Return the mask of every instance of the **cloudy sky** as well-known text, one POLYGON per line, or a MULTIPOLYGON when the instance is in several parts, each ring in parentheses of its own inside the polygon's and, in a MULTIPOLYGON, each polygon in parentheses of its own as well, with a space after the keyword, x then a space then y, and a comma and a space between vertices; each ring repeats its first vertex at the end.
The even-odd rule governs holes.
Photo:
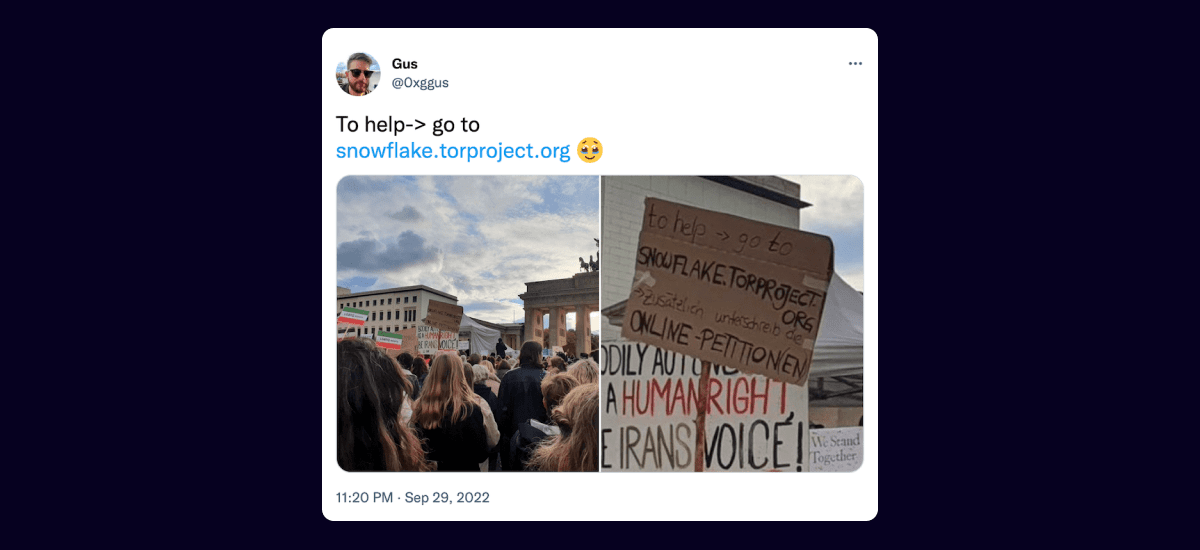
POLYGON ((863 243, 864 194, 862 182, 854 176, 781 176, 801 185, 800 199, 813 205, 800 210, 800 229, 806 231, 830 236, 834 243, 835 270, 851 287, 864 292, 863 243))
MULTIPOLYGON (((517 296, 526 291, 526 282, 565 278, 580 272, 579 259, 598 253, 594 238, 599 238, 599 177, 506 176, 496 177, 467 176, 445 177, 348 176, 342 179, 337 188, 337 284, 354 292, 422 284, 456 296, 466 315, 498 324, 524 321, 523 303, 517 296)), ((593 333, 598 333, 600 313, 591 314, 593 333)), ((574 328, 574 312, 567 314, 567 328, 574 328)))

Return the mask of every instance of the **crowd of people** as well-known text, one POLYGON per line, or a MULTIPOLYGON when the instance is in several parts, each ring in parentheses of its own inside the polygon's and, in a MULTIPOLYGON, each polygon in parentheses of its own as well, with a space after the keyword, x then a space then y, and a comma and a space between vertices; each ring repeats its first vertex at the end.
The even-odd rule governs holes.
POLYGON ((450 353, 431 357, 386 351, 369 339, 349 339, 337 343, 338 461, 343 470, 357 471, 598 471, 599 403, 597 354, 580 358, 560 354, 545 359, 540 342, 524 342, 515 362, 501 354, 459 356, 450 353))

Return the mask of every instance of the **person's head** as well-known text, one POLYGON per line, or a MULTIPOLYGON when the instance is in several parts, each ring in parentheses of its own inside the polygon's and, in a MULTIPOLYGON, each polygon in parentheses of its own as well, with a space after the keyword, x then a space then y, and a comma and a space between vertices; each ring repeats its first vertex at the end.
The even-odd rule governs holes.
POLYGON ((345 75, 348 85, 349 92, 353 95, 363 95, 368 92, 369 83, 373 72, 370 69, 372 62, 370 57, 364 53, 356 53, 351 55, 347 62, 345 75))
POLYGON ((542 347, 541 343, 532 340, 526 342, 522 345, 519 357, 519 363, 522 365, 530 364, 531 365, 540 365, 542 352, 542 347))
POLYGON ((490 375, 495 375, 496 370, 491 361, 484 360, 480 362, 480 365, 484 366, 488 371, 490 375))
POLYGON ((412 359, 412 366, 409 370, 419 377, 428 374, 428 369, 427 364, 425 360, 422 356, 418 355, 412 359))
POLYGON ((556 356, 550 358, 548 362, 548 372, 559 373, 565 372, 566 366, 565 361, 560 357, 556 356))
POLYGON ((561 435, 547 437, 534 452, 530 463, 535 469, 543 471, 598 471, 597 449, 599 417, 599 399, 598 384, 584 384, 576 387, 569 392, 551 414, 551 418, 561 430, 561 435))
POLYGON ((474 384, 474 376, 473 367, 475 366, 467 362, 461 362, 461 371, 463 374, 464 380, 468 388, 474 384))
POLYGON ((407 370, 412 371, 412 368, 414 359, 412 355, 407 352, 404 352, 399 355, 397 359, 402 367, 407 370))
POLYGON ((484 362, 484 364, 475 365, 471 366, 473 374, 473 384, 481 384, 488 380, 490 374, 491 374, 484 362))
POLYGON ((561 401, 571 390, 580 385, 579 381, 575 378, 565 373, 558 373, 544 377, 540 386, 543 397, 542 403, 547 412, 547 416, 550 417, 550 412, 560 405, 561 401))
POLYGON ((498 343, 502 343, 503 341, 503 337, 499 337, 498 339, 498 343))
POLYGON ((478 364, 481 360, 481 356, 478 352, 470 355, 468 362, 472 365, 478 364))
POLYGON ((444 415, 449 412, 451 422, 457 422, 469 416, 474 408, 474 394, 461 361, 455 354, 441 354, 433 360, 423 386, 420 397, 413 406, 412 423, 426 429, 435 429, 440 425, 444 415))
POLYGON ((510 365, 507 359, 499 359, 496 364, 496 371, 498 372, 502 370, 510 370, 510 365))
POLYGON ((356 339, 338 342, 337 383, 338 423, 337 433, 339 466, 348 471, 428 471, 432 466, 425 460, 419 439, 408 428, 401 416, 406 390, 406 382, 391 358, 383 355, 370 340, 356 339))
POLYGON ((598 367, 595 362, 590 359, 584 359, 572 365, 568 368, 568 373, 578 379, 582 384, 593 383, 598 383, 599 379, 598 367))

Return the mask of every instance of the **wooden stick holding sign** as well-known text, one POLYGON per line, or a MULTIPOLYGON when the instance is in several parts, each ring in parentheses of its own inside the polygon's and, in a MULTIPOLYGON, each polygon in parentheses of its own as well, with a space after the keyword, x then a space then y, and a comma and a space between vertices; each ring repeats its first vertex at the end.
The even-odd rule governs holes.
POLYGON ((706 417, 709 406, 709 398, 708 393, 710 372, 712 368, 710 361, 701 361, 702 371, 700 379, 699 398, 701 403, 697 408, 697 422, 695 472, 704 472, 704 458, 706 454, 706 417))

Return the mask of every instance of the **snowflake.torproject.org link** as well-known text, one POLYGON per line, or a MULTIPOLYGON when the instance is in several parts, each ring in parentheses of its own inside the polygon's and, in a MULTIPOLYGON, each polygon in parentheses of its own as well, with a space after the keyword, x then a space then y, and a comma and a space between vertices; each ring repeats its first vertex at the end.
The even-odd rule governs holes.
POLYGON ((430 146, 417 146, 414 141, 407 145, 403 145, 393 141, 384 146, 337 146, 337 159, 464 159, 468 162, 475 160, 495 159, 497 163, 506 158, 531 159, 556 159, 563 163, 570 162, 572 150, 569 145, 559 146, 544 146, 536 149, 531 143, 521 146, 504 146, 502 141, 493 146, 457 146, 441 144, 435 149, 430 146))

